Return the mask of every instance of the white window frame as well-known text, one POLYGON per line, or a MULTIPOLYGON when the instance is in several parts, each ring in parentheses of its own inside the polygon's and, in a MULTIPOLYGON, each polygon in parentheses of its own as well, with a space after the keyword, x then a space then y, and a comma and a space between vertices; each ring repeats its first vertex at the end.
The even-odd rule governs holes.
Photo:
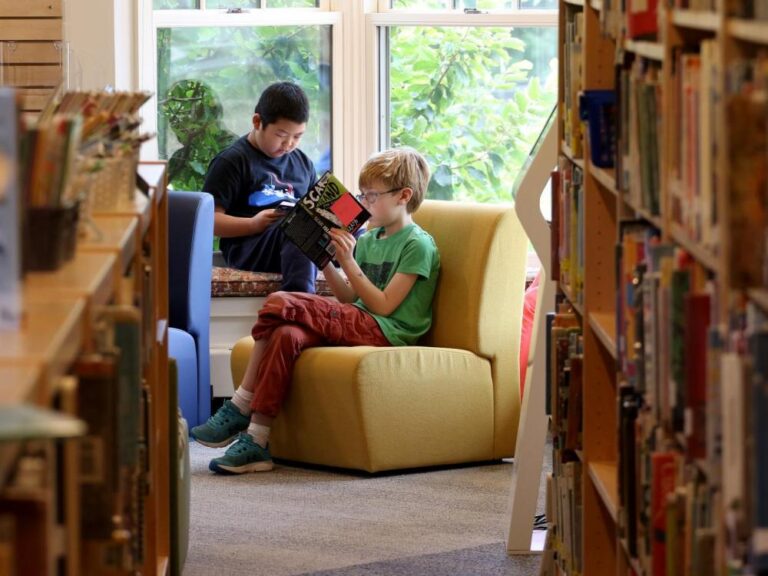
POLYGON ((366 106, 368 123, 365 144, 367 154, 371 154, 385 146, 385 131, 388 125, 388 111, 384 105, 388 96, 388 63, 383 60, 386 54, 387 28, 393 26, 413 26, 436 27, 442 26, 461 27, 537 27, 558 29, 558 12, 554 10, 508 10, 486 11, 476 14, 467 14, 459 10, 444 10, 417 11, 410 9, 391 9, 389 0, 378 0, 378 11, 367 16, 366 35, 366 52, 369 65, 368 84, 371 88, 368 92, 366 106))
MULTIPOLYGON (((366 159, 381 148, 382 123, 380 103, 385 101, 388 76, 386 69, 381 65, 383 30, 390 26, 499 26, 557 27, 558 13, 552 10, 505 10, 466 15, 460 10, 415 11, 408 9, 392 9, 388 0, 321 0, 318 8, 262 8, 239 14, 226 14, 226 10, 172 10, 152 11, 153 0, 139 0, 138 29, 139 87, 154 93, 157 89, 156 62, 157 28, 205 26, 219 23, 230 26, 332 25, 332 144, 334 172, 350 186, 355 187, 359 171, 366 159)), ((157 131, 157 104, 154 96, 144 107, 144 126, 149 131, 157 131)), ((158 153, 156 140, 152 140, 142 148, 142 157, 156 160, 158 153)), ((268 6, 269 0, 262 0, 262 5, 268 6)))
MULTIPOLYGON (((158 125, 157 108, 157 29, 163 28, 206 27, 214 26, 241 27, 285 26, 289 22, 291 26, 331 26, 331 102, 332 134, 331 141, 334 171, 340 173, 344 167, 342 149, 343 135, 343 102, 340 96, 343 92, 343 81, 342 48, 343 34, 342 15, 336 11, 331 11, 331 0, 321 0, 318 8, 267 8, 263 5, 269 0, 262 0, 262 8, 245 11, 235 14, 228 14, 226 10, 204 10, 205 0, 200 0, 201 9, 171 10, 153 10, 153 0, 140 0, 138 49, 140 66, 139 77, 140 89, 152 92, 153 96, 143 107, 143 125, 147 131, 156 133, 158 125)), ((158 159, 157 139, 152 139, 142 147, 142 159, 158 159)))

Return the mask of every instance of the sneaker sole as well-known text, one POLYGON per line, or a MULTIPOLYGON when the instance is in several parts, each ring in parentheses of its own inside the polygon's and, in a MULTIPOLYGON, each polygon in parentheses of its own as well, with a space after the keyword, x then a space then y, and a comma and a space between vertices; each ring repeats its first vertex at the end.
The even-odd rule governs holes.
POLYGON ((237 435, 234 435, 227 439, 223 441, 219 442, 211 442, 203 440, 194 436, 192 433, 191 436, 197 443, 210 448, 220 448, 228 446, 236 439, 237 435))
POLYGON ((217 473, 229 475, 269 471, 273 469, 274 465, 272 461, 263 461, 252 463, 237 467, 222 465, 213 461, 209 465, 209 470, 217 473))

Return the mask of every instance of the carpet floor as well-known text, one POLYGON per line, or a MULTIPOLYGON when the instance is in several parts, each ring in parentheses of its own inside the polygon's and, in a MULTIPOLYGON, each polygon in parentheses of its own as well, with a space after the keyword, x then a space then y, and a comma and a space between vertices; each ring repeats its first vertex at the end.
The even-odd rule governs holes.
MULTIPOLYGON (((190 548, 183 576, 300 576, 501 575, 525 576, 538 574, 539 556, 506 556, 505 535, 509 520, 509 496, 513 463, 507 463, 375 477, 364 477, 340 472, 279 465, 272 472, 239 476, 216 476, 208 471, 208 461, 224 450, 211 450, 192 442, 190 448, 192 472, 192 494, 190 548)), ((543 512, 543 490, 540 491, 538 513, 543 512)))

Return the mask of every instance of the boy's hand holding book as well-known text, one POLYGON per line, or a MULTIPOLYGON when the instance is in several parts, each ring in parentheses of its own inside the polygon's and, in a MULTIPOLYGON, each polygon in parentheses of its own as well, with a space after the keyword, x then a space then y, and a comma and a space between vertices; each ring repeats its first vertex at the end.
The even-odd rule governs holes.
POLYGON ((356 239, 352 234, 345 230, 340 228, 335 228, 330 230, 331 240, 335 250, 335 259, 342 266, 347 262, 354 259, 354 248, 356 243, 356 239))
POLYGON ((251 217, 251 221, 254 234, 261 234, 270 226, 279 220, 284 217, 285 213, 274 209, 264 209, 251 217))

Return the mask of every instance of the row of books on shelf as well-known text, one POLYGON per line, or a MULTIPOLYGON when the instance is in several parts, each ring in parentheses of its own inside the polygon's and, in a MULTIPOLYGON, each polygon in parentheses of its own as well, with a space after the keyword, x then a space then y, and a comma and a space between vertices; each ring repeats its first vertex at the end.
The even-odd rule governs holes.
MULTIPOLYGON (((630 555, 636 558, 645 575, 721 574, 726 568, 733 574, 760 573, 768 568, 768 416, 768 315, 754 303, 738 301, 728 327, 716 325, 719 294, 709 274, 681 248, 661 241, 660 232, 644 221, 621 222, 617 259, 617 326, 619 387, 617 397, 617 422, 619 442, 619 526, 630 555)), ((564 303, 548 320, 548 350, 547 406, 551 424, 554 476, 550 496, 554 506, 552 550, 567 574, 582 552, 567 546, 575 542, 563 518, 576 507, 567 479, 581 458, 583 410, 583 354, 581 319, 564 303)))
POLYGON ((562 132, 565 143, 569 146, 574 157, 579 159, 582 155, 582 129, 579 111, 579 95, 583 87, 582 81, 583 75, 582 67, 583 57, 583 51, 584 15, 582 10, 568 9, 565 14, 564 75, 564 89, 561 118, 563 123, 562 132))
POLYGON ((77 237, 95 229, 90 216, 92 211, 108 211, 133 202, 136 186, 136 167, 139 147, 150 135, 140 132, 139 108, 149 99, 149 92, 122 93, 76 92, 57 93, 33 123, 22 118, 18 91, 0 86, 0 226, 3 232, 0 236, 0 278, 0 328, 14 329, 19 326, 21 308, 20 279, 26 271, 53 271, 73 257, 77 237), (36 234, 45 229, 46 234, 36 234))
POLYGON ((582 449, 583 347, 583 339, 580 319, 565 300, 559 305, 557 313, 550 313, 547 317, 547 349, 546 410, 550 418, 550 430, 553 444, 552 459, 552 472, 547 481, 547 510, 548 532, 545 557, 542 562, 542 574, 554 574, 555 565, 564 574, 580 574, 582 570, 583 547, 582 542, 582 524, 583 506, 582 491, 583 467, 577 453, 582 449))
POLYGON ((717 104, 721 99, 719 87, 720 66, 715 40, 705 40, 700 43, 698 52, 688 52, 681 48, 674 51, 673 84, 675 88, 669 112, 670 131, 683 137, 673 140, 670 151, 670 179, 678 184, 670 188, 671 202, 671 219, 682 226, 689 238, 712 250, 718 245, 719 239, 717 192, 718 188, 717 147, 724 145, 713 137, 717 129, 717 104))
MULTIPOLYGON (((630 58, 627 65, 619 69, 617 99, 618 109, 611 113, 586 115, 590 124, 589 134, 608 134, 601 143, 589 141, 593 165, 605 167, 603 155, 606 144, 616 142, 617 188, 631 206, 653 216, 660 216, 666 199, 662 198, 662 156, 668 159, 667 179, 669 218, 692 241, 714 254, 720 248, 721 226, 728 225, 733 236, 731 259, 735 286, 752 287, 768 284, 768 255, 764 247, 768 239, 768 206, 765 193, 768 146, 768 59, 764 56, 732 63, 727 70, 727 122, 732 135, 730 140, 728 184, 734 199, 730 222, 723 224, 718 200, 719 188, 718 151, 725 143, 713 137, 718 125, 718 103, 723 100, 719 90, 720 63, 714 41, 702 41, 698 52, 675 50, 672 78, 673 93, 667 96, 661 91, 661 63, 638 57, 630 58), (684 136, 669 139, 669 150, 662 149, 664 121, 671 133, 684 136), (669 103, 667 117, 662 117, 665 101, 669 103), (593 131, 596 121, 602 125, 593 131)), ((572 151, 579 149, 581 132, 565 130, 566 143, 572 151)), ((565 111, 565 125, 573 113, 565 111)))
POLYGON ((768 569, 768 549, 764 542, 768 526, 768 426, 768 360, 768 320, 753 304, 734 316, 732 326, 725 328, 716 323, 719 295, 714 282, 682 249, 660 242, 658 231, 642 222, 621 223, 617 270, 618 285, 617 329, 620 382, 618 401, 620 503, 623 514, 620 524, 624 529, 629 549, 649 574, 716 574, 726 566, 737 574, 747 565, 757 572, 768 569), (728 544, 724 547, 715 546, 717 540, 728 544), (722 548, 725 557, 714 556, 722 548))
POLYGON ((0 445, 7 447, 9 442, 19 442, 19 453, 7 467, 0 468, 0 573, 9 575, 48 574, 52 556, 66 552, 49 541, 48 525, 56 523, 58 530, 73 530, 68 539, 75 535, 83 574, 135 574, 142 566, 145 556, 145 499, 149 486, 149 400, 142 376, 141 331, 140 313, 134 308, 108 307, 99 312, 96 339, 103 344, 91 353, 80 357, 59 386, 53 409, 22 404, 5 406, 1 410, 0 445), (65 452, 73 446, 50 441, 77 438, 77 452, 65 452), (54 489, 60 490, 60 499, 45 496, 54 489), (57 476, 56 485, 51 484, 52 469, 57 476), (75 504, 71 499, 72 490, 78 494, 75 504))
POLYGON ((551 244, 553 252, 553 264, 552 276, 561 286, 565 286, 576 305, 583 305, 584 235, 584 175, 582 170, 564 157, 560 157, 558 170, 552 173, 553 210, 551 231, 552 235, 551 244))
POLYGON ((662 92, 659 80, 661 72, 658 63, 638 58, 620 71, 619 106, 617 124, 613 129, 618 132, 621 157, 618 185, 632 205, 646 210, 653 215, 659 215, 661 208, 660 190, 661 156, 660 139, 661 131, 662 92))
POLYGON ((754 58, 735 61, 729 67, 726 75, 727 89, 726 106, 727 120, 731 136, 728 149, 729 159, 729 214, 730 244, 729 261, 731 286, 738 288, 768 286, 768 214, 768 198, 766 194, 768 183, 768 57, 762 54, 754 58))

